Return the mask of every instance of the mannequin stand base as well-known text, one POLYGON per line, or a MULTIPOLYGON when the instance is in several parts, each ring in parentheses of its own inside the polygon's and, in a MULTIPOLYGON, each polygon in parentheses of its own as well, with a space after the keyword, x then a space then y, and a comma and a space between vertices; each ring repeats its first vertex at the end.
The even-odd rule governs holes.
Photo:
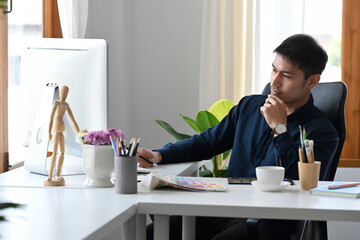
POLYGON ((65 185, 65 181, 62 177, 61 179, 57 179, 47 180, 49 179, 44 180, 44 186, 63 186, 65 185))

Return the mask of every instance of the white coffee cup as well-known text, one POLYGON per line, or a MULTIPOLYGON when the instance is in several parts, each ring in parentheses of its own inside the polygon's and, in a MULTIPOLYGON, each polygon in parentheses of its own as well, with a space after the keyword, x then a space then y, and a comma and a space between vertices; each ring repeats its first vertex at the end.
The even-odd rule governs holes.
POLYGON ((262 184, 271 185, 280 185, 281 183, 284 178, 285 169, 283 167, 277 166, 261 166, 256 168, 256 175, 258 183, 262 184))

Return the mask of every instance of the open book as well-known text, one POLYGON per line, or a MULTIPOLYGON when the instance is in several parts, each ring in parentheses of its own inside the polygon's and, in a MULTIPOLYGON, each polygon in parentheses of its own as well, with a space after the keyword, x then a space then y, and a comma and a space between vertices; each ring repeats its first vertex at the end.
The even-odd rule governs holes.
POLYGON ((145 177, 141 182, 141 185, 146 188, 151 190, 157 188, 166 186, 174 188, 193 191, 215 191, 224 192, 228 190, 225 186, 218 184, 209 182, 203 178, 199 177, 195 177, 173 176, 164 176, 156 172, 152 172, 145 177))

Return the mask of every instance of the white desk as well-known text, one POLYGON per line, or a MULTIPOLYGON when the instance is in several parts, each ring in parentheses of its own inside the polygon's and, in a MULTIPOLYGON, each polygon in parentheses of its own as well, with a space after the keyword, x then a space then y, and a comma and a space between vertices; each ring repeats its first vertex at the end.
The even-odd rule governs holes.
MULTIPOLYGON (((114 232, 123 229, 122 235, 123 239, 135 239, 136 225, 136 205, 138 200, 146 196, 150 191, 138 186, 138 194, 122 195, 116 194, 114 188, 86 188, 82 185, 86 177, 85 175, 65 176, 65 187, 44 187, 43 182, 46 176, 29 173, 21 168, 0 175, 0 202, 10 201, 23 204, 27 206, 22 209, 11 209, 0 212, 0 214, 9 218, 9 222, 0 222, 0 229, 1 239, 97 239, 103 239, 114 232)), ((195 161, 194 163, 187 163, 163 165, 157 167, 160 173, 167 175, 190 175, 197 171, 199 167, 204 163, 195 161)))
MULTIPOLYGON (((139 186, 137 195, 121 195, 115 194, 114 188, 85 188, 81 186, 86 176, 66 176, 66 187, 42 187, 43 176, 26 173, 19 171, 0 175, 0 201, 12 201, 27 205, 24 209, 13 209, 0 212, 9 218, 8 222, 0 223, 0 233, 3 239, 106 239, 115 232, 119 233, 119 229, 124 229, 120 233, 124 239, 145 239, 145 214, 155 214, 155 229, 156 239, 167 239, 168 233, 168 215, 185 215, 185 239, 194 239, 194 216, 201 216, 244 217, 280 219, 299 219, 349 221, 360 221, 360 202, 356 199, 350 199, 309 195, 308 191, 300 191, 298 186, 292 186, 282 192, 273 193, 256 191, 251 185, 228 185, 229 191, 224 193, 220 192, 192 192, 169 189, 159 189, 151 192, 139 186), (160 222, 161 230, 158 228, 160 222)), ((201 163, 193 163, 184 169, 178 165, 178 173, 180 174, 193 167, 196 171, 201 163)), ((216 181, 227 186, 227 180, 212 178, 208 181, 216 181)), ((175 165, 168 165, 168 170, 175 169, 175 165)), ((167 174, 164 164, 162 174, 167 174)))
MULTIPOLYGON (((134 217, 136 213, 136 201, 148 193, 142 192, 132 195, 119 195, 115 193, 113 188, 84 189, 48 188, 26 188, 20 187, 8 188, 0 187, 0 191, 1 201, 9 201, 24 204, 25 208, 2 211, 0 215, 5 215, 9 221, 0 223, 0 227, 1 239, 95 239, 102 239, 117 229, 134 217)), ((131 229, 135 230, 135 225, 132 225, 129 235, 125 234, 124 239, 135 239, 131 229)))
MULTIPOLYGON (((143 223, 145 214, 155 214, 155 220, 154 239, 167 239, 168 235, 168 228, 163 226, 168 226, 169 215, 181 215, 186 216, 184 224, 185 229, 184 233, 185 239, 194 239, 194 216, 242 217, 247 218, 293 219, 324 220, 349 221, 360 221, 360 200, 310 195, 308 191, 301 191, 297 181, 295 186, 291 186, 282 192, 261 192, 256 190, 250 185, 227 185, 227 179, 218 179, 212 178, 208 181, 216 182, 228 186, 229 191, 224 193, 220 192, 193 192, 164 189, 155 190, 138 201, 137 208, 138 217, 141 223, 143 223)), ((145 224, 139 225, 138 232, 145 232, 145 224)))

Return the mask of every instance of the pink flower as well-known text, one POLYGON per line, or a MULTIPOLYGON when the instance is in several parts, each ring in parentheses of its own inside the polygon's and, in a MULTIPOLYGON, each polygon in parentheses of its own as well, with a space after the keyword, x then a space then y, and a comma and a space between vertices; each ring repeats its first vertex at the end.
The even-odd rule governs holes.
POLYGON ((126 140, 125 136, 122 131, 115 128, 112 128, 108 130, 107 133, 108 135, 113 137, 114 138, 118 138, 119 140, 121 137, 124 142, 126 140))
POLYGON ((111 144, 110 137, 111 135, 111 137, 120 139, 120 137, 124 140, 125 140, 125 136, 122 131, 114 128, 112 128, 106 131, 103 130, 93 131, 88 132, 84 137, 85 142, 86 144, 95 145, 109 145, 111 144))

